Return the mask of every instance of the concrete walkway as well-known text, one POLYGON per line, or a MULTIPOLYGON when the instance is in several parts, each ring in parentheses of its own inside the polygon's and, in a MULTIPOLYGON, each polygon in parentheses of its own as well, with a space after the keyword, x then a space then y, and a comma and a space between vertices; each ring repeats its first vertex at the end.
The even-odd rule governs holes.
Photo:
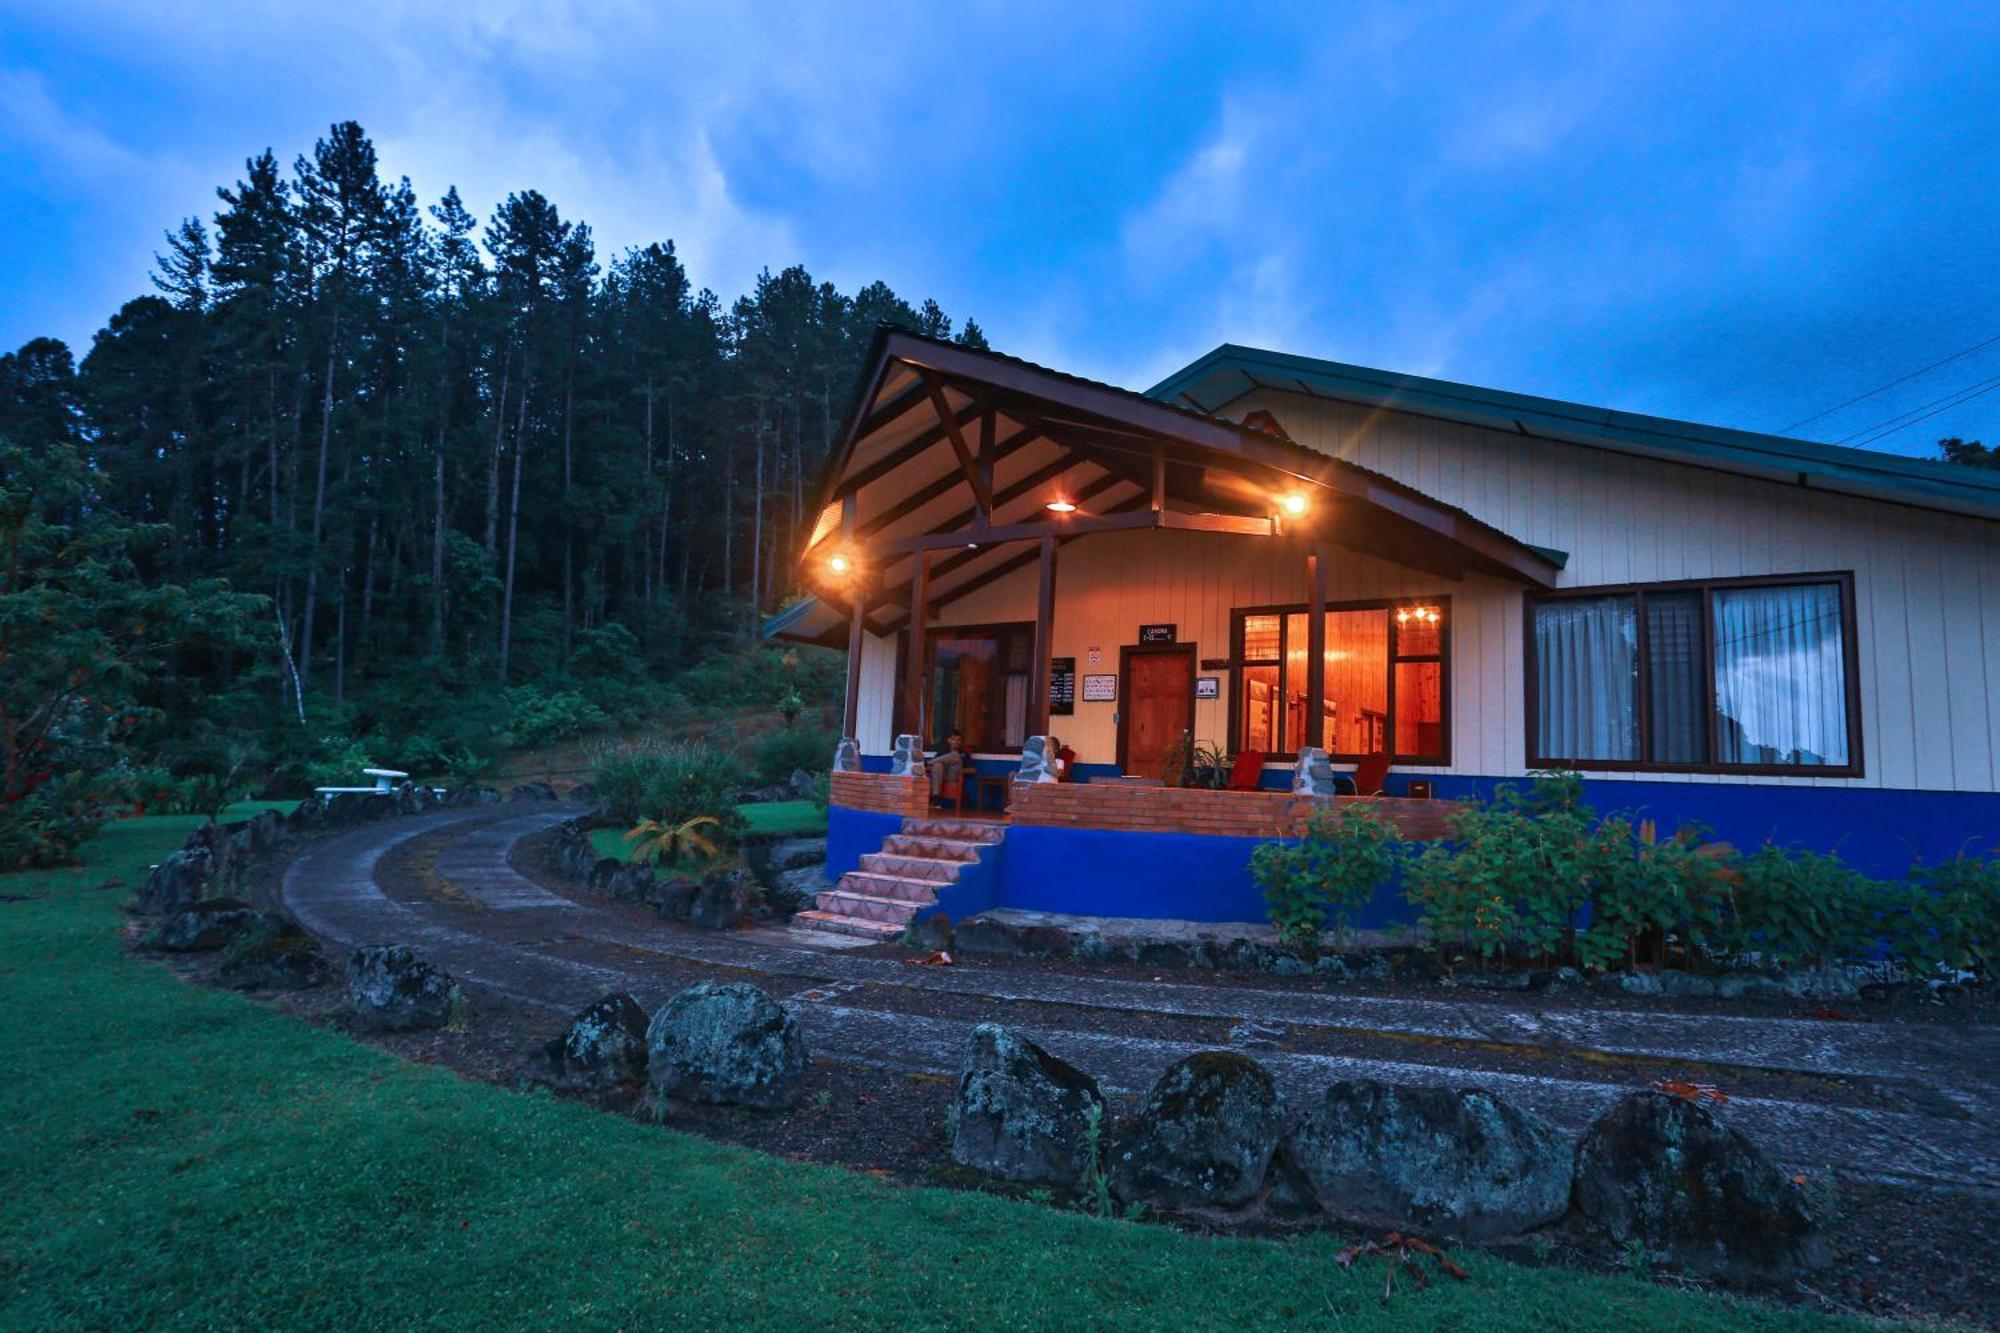
POLYGON ((1100 1031, 1110 1013, 1162 1014, 1284 1031, 1365 1034, 1389 1054, 1381 1059, 1254 1049, 1291 1099, 1311 1099, 1332 1078, 1351 1077, 1486 1087, 1575 1131, 1632 1088, 1630 1082, 1458 1068, 1437 1040, 1479 1041, 1531 1068, 1548 1054, 1661 1057, 1842 1079, 1883 1088, 1911 1110, 1893 1111, 1754 1097, 1733 1098, 1724 1116, 1795 1169, 1832 1166, 1865 1179, 1955 1189, 2000 1190, 2000 1033, 1984 1028, 1538 1007, 1534 997, 1461 1003, 979 968, 922 968, 803 943, 782 929, 714 934, 667 922, 638 921, 541 886, 512 869, 506 857, 514 843, 577 812, 545 805, 461 810, 370 825, 312 847, 286 871, 280 892, 303 924, 332 944, 409 943, 469 983, 565 1017, 612 989, 628 990, 651 1010, 699 973, 748 974, 796 1008, 817 1056, 906 1070, 955 1073, 973 1021, 896 1012, 896 992, 927 992, 999 1002, 1030 1001, 1067 1011, 1023 1026, 1037 1041, 1095 1075, 1109 1090, 1139 1092, 1192 1046, 1100 1031), (455 901, 430 901, 412 885, 381 883, 378 864, 396 846, 429 834, 442 843, 432 864, 455 901))

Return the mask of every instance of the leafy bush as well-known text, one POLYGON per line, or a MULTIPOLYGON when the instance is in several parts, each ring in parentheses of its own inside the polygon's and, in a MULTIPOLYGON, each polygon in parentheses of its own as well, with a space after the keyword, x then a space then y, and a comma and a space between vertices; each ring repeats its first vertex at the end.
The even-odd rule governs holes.
POLYGON ((719 818, 722 835, 733 835, 743 824, 731 798, 739 776, 732 757, 704 743, 636 742, 602 748, 593 757, 591 781, 606 812, 615 821, 631 827, 646 819, 675 828, 706 814, 719 818))
POLYGON ((755 766, 758 781, 766 785, 775 785, 788 781, 795 770, 803 770, 810 774, 829 770, 839 738, 834 732, 800 728, 792 728, 767 734, 758 744, 755 766))
POLYGON ((1984 860, 1961 856, 1934 866, 1915 865, 1902 901, 1893 905, 1889 923, 1892 956, 1913 970, 1927 974, 1946 969, 1992 977, 2000 960, 2000 860, 1984 860))
POLYGON ((1405 881, 1407 898, 1422 909, 1432 937, 1490 958, 1514 946, 1533 958, 1555 958, 1573 939, 1577 918, 1588 898, 1592 810, 1581 802, 1581 786, 1571 775, 1538 776, 1527 791, 1503 786, 1489 805, 1467 803, 1451 816, 1451 844, 1431 846, 1413 861, 1405 881))
POLYGON ((1877 915, 1885 897, 1882 886, 1833 855, 1766 845, 1741 861, 1739 880, 1733 887, 1729 909, 1718 926, 1716 943, 1723 952, 1736 956, 1755 953, 1763 963, 1782 967, 1865 956, 1882 938, 1877 915))
POLYGON ((1392 878, 1401 859, 1403 845, 1393 824, 1364 804, 1349 804, 1336 813, 1325 809, 1314 814, 1303 836, 1296 840, 1262 842, 1251 854, 1252 879, 1263 889, 1269 917, 1285 944, 1308 952, 1316 950, 1322 933, 1330 924, 1343 935, 1380 886, 1392 878))
POLYGON ((113 810, 131 799, 130 783, 117 775, 99 776, 75 772, 50 777, 20 799, 0 805, 0 872, 68 864, 79 846, 97 832, 113 810))
POLYGON ((1731 885, 1738 876, 1736 852, 1726 844, 1707 842, 1699 826, 1685 826, 1664 843, 1657 840, 1650 821, 1636 826, 1628 816, 1613 815, 1597 825, 1585 851, 1592 910, 1589 928, 1576 939, 1576 959, 1583 967, 1606 968, 1618 963, 1667 963, 1669 948, 1678 944, 1685 957, 1710 946, 1725 911, 1731 885))
POLYGON ((535 748, 557 742, 575 739, 585 734, 611 725, 611 717, 582 694, 569 690, 548 691, 533 685, 509 687, 505 693, 509 714, 508 729, 515 744, 527 748, 535 748))

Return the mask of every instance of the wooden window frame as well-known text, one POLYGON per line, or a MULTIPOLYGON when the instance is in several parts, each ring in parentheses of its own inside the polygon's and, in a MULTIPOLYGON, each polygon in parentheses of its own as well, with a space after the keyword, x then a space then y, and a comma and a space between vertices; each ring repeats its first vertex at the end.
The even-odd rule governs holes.
MULTIPOLYGON (((931 688, 935 680, 937 645, 939 639, 983 635, 1025 634, 1030 642, 1029 690, 1033 689, 1032 655, 1035 626, 1033 621, 1019 622, 988 622, 964 625, 934 625, 926 627, 925 657, 923 691, 927 708, 931 700, 931 688)), ((975 754, 1003 756, 1018 756, 1022 751, 1020 746, 974 749, 975 754)), ((899 664, 907 659, 906 643, 903 637, 907 630, 898 634, 899 664)), ((942 742, 943 734, 934 737, 919 735, 919 743, 928 749, 934 740, 942 742)), ((907 669, 899 666, 898 682, 899 698, 903 672, 907 669)), ((935 719, 930 719, 931 728, 935 731, 937 724, 935 719)))
MULTIPOLYGON (((1405 654, 1401 652, 1401 630, 1392 613, 1388 618, 1386 744, 1391 763, 1421 767, 1450 767, 1452 747, 1452 599, 1448 594, 1329 602, 1322 608, 1326 613, 1379 610, 1391 613, 1399 609, 1434 605, 1441 612, 1438 653, 1405 654), (1437 754, 1398 754, 1396 667, 1402 663, 1437 662, 1439 667, 1441 745, 1437 754)), ((1310 615, 1309 604, 1295 603, 1232 609, 1228 734, 1231 754, 1236 753, 1241 739, 1242 671, 1248 665, 1272 665, 1266 658, 1249 663, 1243 654, 1244 622, 1250 616, 1273 615, 1279 616, 1279 695, 1285 696, 1290 615, 1310 615)), ((1297 752, 1266 751, 1267 762, 1296 762, 1297 752)), ((1332 760, 1347 763, 1359 762, 1365 755, 1329 751, 1332 760)))
POLYGON ((1796 573, 1615 584, 1570 588, 1526 595, 1523 606, 1525 729, 1523 751, 1528 769, 1709 775, 1856 778, 1866 776, 1860 686, 1859 631, 1853 570, 1796 573), (1844 765, 1723 764, 1715 760, 1721 749, 1715 675, 1713 593, 1719 590, 1829 585, 1839 588, 1845 708, 1849 762, 1844 765), (1637 623, 1636 717, 1641 758, 1633 760, 1576 759, 1537 755, 1540 711, 1535 619, 1537 606, 1561 601, 1633 596, 1637 623), (1657 763, 1643 757, 1651 742, 1650 660, 1645 599, 1648 594, 1700 593, 1703 671, 1707 684, 1705 700, 1709 762, 1697 764, 1657 763))

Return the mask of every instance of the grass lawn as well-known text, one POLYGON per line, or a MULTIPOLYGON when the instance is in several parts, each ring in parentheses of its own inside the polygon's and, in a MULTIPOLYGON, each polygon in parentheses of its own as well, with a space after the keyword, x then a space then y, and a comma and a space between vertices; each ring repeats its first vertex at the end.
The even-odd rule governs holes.
POLYGON ((1340 1271, 1329 1237, 1281 1243, 1201 1238, 1156 1226, 1105 1222, 987 1195, 894 1187, 867 1176, 781 1160, 410 1064, 233 995, 185 986, 161 966, 125 959, 117 945, 118 904, 197 821, 164 816, 116 823, 88 847, 82 867, 0 878, 0 1050, 10 1074, 0 1092, 0 1324, 9 1327, 315 1327, 561 1325, 600 1327, 1192 1327, 1783 1329, 1817 1326, 1812 1316, 1631 1281, 1466 1257, 1472 1280, 1381 1298, 1380 1270, 1340 1271))

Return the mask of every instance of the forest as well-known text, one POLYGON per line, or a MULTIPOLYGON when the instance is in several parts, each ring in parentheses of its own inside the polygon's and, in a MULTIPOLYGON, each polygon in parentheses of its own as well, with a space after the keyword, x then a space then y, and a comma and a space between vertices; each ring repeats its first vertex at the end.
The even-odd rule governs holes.
MULTIPOLYGON (((771 703, 825 690, 839 662, 783 660, 752 642, 755 619, 787 598, 797 536, 871 336, 884 323, 951 338, 954 322, 930 299, 914 306, 878 281, 848 295, 789 266, 730 303, 693 283, 670 240, 600 255, 590 227, 531 188, 508 195, 483 223, 453 189, 427 204, 406 179, 384 181, 370 137, 352 121, 336 125, 287 169, 268 149, 219 191, 211 219, 193 215, 165 234, 152 285, 116 312, 82 355, 49 338, 0 357, 0 862, 47 859, 120 802, 199 808, 239 796, 352 778, 366 760, 469 780, 505 751, 696 709, 771 703)), ((956 340, 986 345, 969 318, 956 340)))

